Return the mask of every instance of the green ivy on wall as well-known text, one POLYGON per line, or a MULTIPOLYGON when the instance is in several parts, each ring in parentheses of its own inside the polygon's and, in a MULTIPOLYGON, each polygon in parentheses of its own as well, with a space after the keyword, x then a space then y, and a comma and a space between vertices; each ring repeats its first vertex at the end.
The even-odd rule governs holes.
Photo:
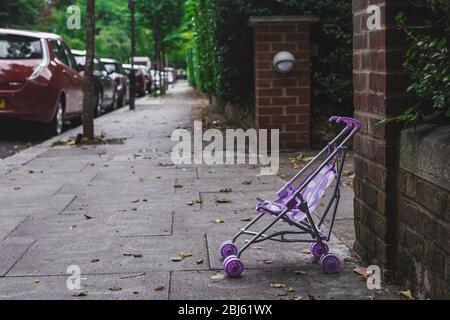
POLYGON ((412 83, 407 91, 414 93, 419 101, 415 106, 408 106, 405 112, 398 116, 387 120, 402 122, 408 124, 415 124, 421 122, 434 122, 441 123, 450 121, 450 55, 449 51, 450 19, 450 2, 446 0, 424 0, 422 1, 409 1, 415 6, 421 7, 425 19, 419 27, 416 21, 412 22, 404 12, 399 12, 396 18, 401 28, 405 31, 407 40, 410 46, 405 57, 404 68, 410 75, 412 83))

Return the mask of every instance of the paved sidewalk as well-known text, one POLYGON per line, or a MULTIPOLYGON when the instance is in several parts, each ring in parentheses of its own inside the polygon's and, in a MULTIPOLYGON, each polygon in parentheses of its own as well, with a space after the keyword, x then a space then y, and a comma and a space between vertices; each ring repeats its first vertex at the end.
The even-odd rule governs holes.
MULTIPOLYGON (((136 113, 123 109, 100 118, 96 124, 98 134, 103 131, 107 138, 124 139, 124 143, 85 147, 65 146, 51 147, 51 141, 25 151, 0 163, 0 299, 274 299, 289 299, 297 296, 306 299, 365 299, 395 298, 395 294, 383 290, 376 292, 367 290, 365 283, 352 271, 357 263, 351 256, 347 247, 334 237, 331 244, 332 250, 342 258, 343 268, 339 274, 325 275, 306 249, 307 245, 264 243, 247 251, 242 257, 246 266, 243 276, 237 279, 221 278, 217 273, 223 274, 221 260, 217 254, 220 243, 230 238, 247 219, 253 217, 256 197, 273 198, 274 193, 284 180, 277 176, 257 176, 258 169, 249 166, 171 166, 170 153, 173 143, 169 140, 173 129, 191 127, 191 111, 199 101, 194 92, 183 83, 176 86, 165 99, 146 98, 139 101, 136 113), (67 268, 72 265, 80 266, 82 290, 70 291, 67 287, 67 268), (172 259, 181 253, 193 254, 183 259, 172 259), (225 198, 231 202, 220 204, 215 199, 225 198), (220 193, 225 188, 232 188, 232 193, 220 193), (187 205, 194 200, 202 200, 201 204, 187 205), (283 284, 284 288, 274 288, 270 284, 283 284), (87 296, 76 296, 80 291, 87 296), (216 223, 218 218, 225 223, 216 223)), ((74 130, 64 136, 74 135, 74 130)))

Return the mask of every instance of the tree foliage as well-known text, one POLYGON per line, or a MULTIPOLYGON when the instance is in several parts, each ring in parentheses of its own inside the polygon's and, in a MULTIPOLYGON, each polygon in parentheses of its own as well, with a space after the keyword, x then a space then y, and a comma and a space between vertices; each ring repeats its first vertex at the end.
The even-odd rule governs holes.
POLYGON ((42 11, 47 0, 0 0, 0 27, 16 28, 31 27, 35 25, 40 20, 42 11))
POLYGON ((152 35, 155 54, 165 53, 176 40, 173 31, 177 29, 181 24, 184 11, 184 0, 137 0, 140 24, 145 26, 152 30, 152 35))

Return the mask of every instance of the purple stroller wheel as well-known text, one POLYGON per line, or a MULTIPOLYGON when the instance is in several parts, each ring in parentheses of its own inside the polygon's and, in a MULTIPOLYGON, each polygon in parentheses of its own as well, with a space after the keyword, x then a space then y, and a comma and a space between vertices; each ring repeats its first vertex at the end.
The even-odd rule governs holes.
POLYGON ((224 259, 223 264, 224 268, 226 264, 230 259, 237 258, 237 256, 235 255, 232 255, 228 256, 228 257, 224 259))
POLYGON ((220 253, 221 255, 224 259, 232 255, 237 255, 238 251, 238 249, 236 245, 231 241, 227 241, 223 243, 222 244, 220 248, 220 253))
POLYGON ((227 259, 226 263, 224 265, 224 269, 228 276, 233 278, 238 277, 241 275, 244 270, 244 265, 242 261, 239 258, 235 257, 230 257, 230 259, 227 259))
POLYGON ((325 255, 329 252, 329 248, 327 244, 323 242, 315 242, 310 244, 310 250, 312 254, 313 254, 315 258, 319 259, 324 255, 325 255))
POLYGON ((320 259, 320 263, 322 268, 324 272, 329 274, 336 273, 339 271, 340 267, 340 262, 339 258, 335 255, 331 253, 323 255, 320 259))

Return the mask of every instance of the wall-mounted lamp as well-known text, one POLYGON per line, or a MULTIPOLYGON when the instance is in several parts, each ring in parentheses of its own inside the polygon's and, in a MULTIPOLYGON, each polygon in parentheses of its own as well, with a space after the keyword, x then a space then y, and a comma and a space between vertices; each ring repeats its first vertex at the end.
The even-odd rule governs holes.
POLYGON ((273 64, 276 71, 282 74, 286 74, 294 70, 295 66, 295 59, 294 55, 289 52, 285 51, 280 51, 282 52, 277 53, 274 58, 273 60, 273 64))

